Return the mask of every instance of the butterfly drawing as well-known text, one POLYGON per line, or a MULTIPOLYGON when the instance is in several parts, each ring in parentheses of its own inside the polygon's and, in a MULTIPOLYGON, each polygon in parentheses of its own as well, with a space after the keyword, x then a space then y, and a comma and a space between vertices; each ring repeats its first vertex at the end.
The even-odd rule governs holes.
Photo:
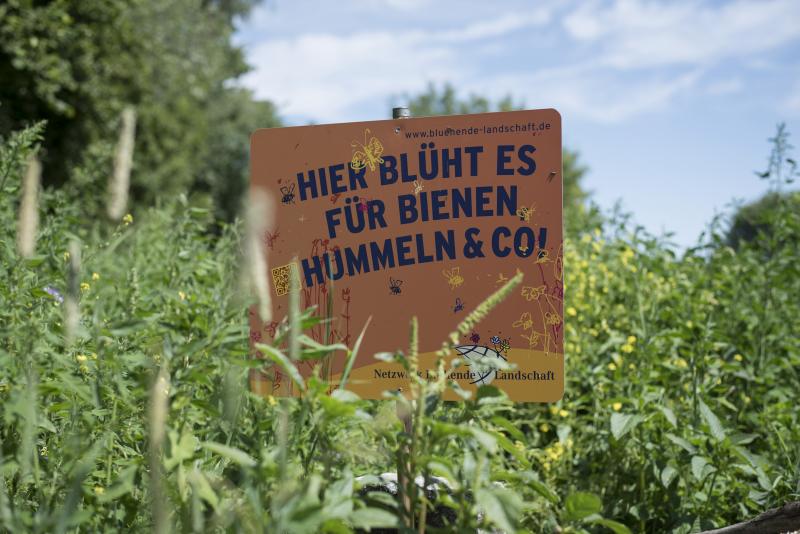
POLYGON ((519 320, 515 321, 512 325, 514 327, 520 327, 524 329, 522 330, 527 330, 531 328, 533 324, 533 321, 530 312, 525 312, 520 316, 519 320))
POLYGON ((374 171, 377 164, 383 163, 382 155, 384 150, 383 145, 377 137, 371 136, 371 131, 367 127, 364 134, 364 144, 357 141, 353 141, 350 146, 354 148, 350 165, 352 169, 357 171, 369 167, 369 171, 374 171))

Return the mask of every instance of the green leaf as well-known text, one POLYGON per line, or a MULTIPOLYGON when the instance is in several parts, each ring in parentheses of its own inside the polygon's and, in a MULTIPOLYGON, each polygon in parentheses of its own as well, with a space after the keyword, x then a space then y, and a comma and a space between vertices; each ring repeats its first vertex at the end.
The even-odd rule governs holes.
POLYGON ((520 463, 526 468, 530 468, 530 463, 526 458, 524 449, 521 450, 505 436, 498 432, 492 431, 491 433, 503 449, 510 454, 520 463))
POLYGON ((348 352, 347 359, 344 370, 341 376, 339 387, 340 390, 345 387, 362 342, 366 331, 371 321, 372 316, 369 316, 353 347, 353 350, 348 352))
POLYGON ((616 534, 632 534, 631 530, 623 524, 612 520, 603 518, 593 519, 587 522, 594 524, 599 524, 604 526, 611 530, 616 534))
POLYGON ((474 438, 479 442, 482 447, 492 454, 496 453, 497 447, 497 441, 495 437, 491 434, 483 430, 474 427, 470 427, 469 431, 474 438))
POLYGON ((664 416, 673 428, 677 428, 677 419, 673 411, 669 408, 661 405, 657 405, 656 407, 664 416))
POLYGON ((577 521, 588 517, 594 514, 599 514, 602 510, 602 502, 599 496, 592 493, 584 492, 576 492, 569 495, 566 500, 564 509, 565 513, 565 519, 568 521, 577 521))
POLYGON ((702 481, 708 475, 716 470, 707 458, 700 456, 693 456, 691 460, 691 468, 693 476, 699 481, 702 481))
POLYGON ((500 427, 504 430, 513 438, 520 441, 525 441, 524 435, 519 429, 519 428, 512 423, 507 419, 503 417, 498 415, 491 418, 490 421, 494 424, 500 427))
POLYGON ((382 528, 390 528, 398 526, 398 518, 393 514, 385 510, 378 508, 370 508, 361 508, 354 511, 350 516, 350 521, 355 528, 363 529, 382 528))
POLYGON ((199 470, 196 467, 187 477, 193 491, 202 499, 211 505, 216 510, 219 503, 219 499, 204 474, 199 470))
POLYGON ((516 532, 515 525, 520 517, 523 506, 521 499, 512 491, 504 489, 491 489, 482 488, 475 491, 476 502, 479 508, 484 511, 488 519, 502 530, 506 532, 516 532))
POLYGON ((668 465, 663 468, 661 472, 660 477, 662 484, 667 489, 671 483, 676 477, 678 475, 678 471, 672 465, 668 465))
POLYGON ((701 415, 709 427, 711 434, 717 442, 722 441, 726 438, 726 433, 720 421, 707 405, 701 400, 699 400, 699 407, 701 415))
POLYGON ((105 490, 102 494, 98 496, 98 501, 103 503, 114 500, 132 491, 133 490, 135 477, 138 467, 137 465, 131 465, 120 472, 117 478, 110 487, 105 490))
POLYGON ((239 449, 215 442, 207 441, 202 444, 203 447, 240 465, 246 467, 253 467, 257 465, 257 463, 253 458, 243 451, 239 449))
POLYGON ((679 446, 691 454, 695 454, 697 451, 696 447, 686 440, 680 437, 674 435, 670 433, 666 433, 665 437, 675 444, 679 446))
POLYGON ((269 345, 257 343, 256 342, 255 347, 283 369, 297 386, 304 392, 306 389, 305 383, 296 366, 279 350, 269 345))
POLYGON ((618 440, 634 429, 642 422, 643 418, 638 415, 615 413, 611 414, 611 432, 615 439, 618 440))

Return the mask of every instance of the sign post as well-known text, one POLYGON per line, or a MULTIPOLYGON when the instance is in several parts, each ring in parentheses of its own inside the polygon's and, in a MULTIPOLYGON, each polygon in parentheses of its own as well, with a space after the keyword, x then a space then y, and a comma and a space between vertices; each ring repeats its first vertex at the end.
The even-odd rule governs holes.
MULTIPOLYGON (((452 354, 466 363, 451 375, 467 391, 490 383, 505 391, 513 401, 553 402, 562 397, 564 384, 563 349, 563 258, 561 117, 554 109, 417 118, 257 130, 251 139, 251 187, 267 189, 278 201, 273 225, 263 235, 270 262, 269 277, 274 318, 287 315, 289 293, 298 292, 301 307, 317 306, 316 314, 331 321, 305 333, 320 342, 325 338, 351 347, 368 317, 373 316, 346 386, 364 398, 381 398, 384 390, 407 389, 409 379, 399 365, 374 359, 374 353, 398 351, 407 345, 407 326, 412 315, 419 318, 420 373, 424 378, 436 362, 435 354, 447 336, 468 312, 520 270, 524 275, 523 284, 474 329, 461 337, 452 354), (486 369, 486 360, 503 360, 505 369, 486 369)), ((290 395, 287 380, 276 369, 271 377, 255 371, 250 378, 253 391, 290 395)), ((264 322, 251 312, 251 340, 269 342, 276 335, 277 321, 264 322)), ((331 380, 335 383, 344 369, 345 354, 337 354, 330 361, 331 380)), ((300 373, 311 374, 314 362, 299 362, 300 373)), ((444 398, 454 400, 460 398, 450 391, 444 398)))

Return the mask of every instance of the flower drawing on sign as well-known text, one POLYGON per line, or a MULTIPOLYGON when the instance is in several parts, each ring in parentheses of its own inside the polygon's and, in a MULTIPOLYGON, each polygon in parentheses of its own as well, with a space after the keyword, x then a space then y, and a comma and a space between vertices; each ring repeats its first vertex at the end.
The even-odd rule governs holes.
POLYGON ((414 180, 413 184, 414 188, 413 191, 415 195, 417 195, 421 192, 424 187, 420 182, 419 180, 414 180))
POLYGON ((444 277, 446 278, 451 290, 461 286, 463 284, 464 280, 460 273, 460 267, 455 267, 449 270, 443 270, 442 272, 444 277))
POLYGON ((274 232, 265 231, 264 237, 264 241, 270 250, 272 250, 274 246, 275 242, 278 238, 280 234, 279 232, 279 228, 276 228, 274 232))
POLYGON ((377 164, 383 163, 382 155, 384 150, 383 145, 377 137, 371 136, 371 132, 368 127, 364 133, 364 144, 354 140, 350 145, 354 148, 350 165, 353 170, 360 170, 368 167, 370 171, 374 171, 377 164))
POLYGON ((539 343, 541 333, 532 331, 529 335, 521 335, 522 338, 527 340, 529 344, 529 349, 536 347, 539 343))
POLYGON ((556 313, 552 312, 549 312, 545 313, 545 320, 546 324, 551 325, 557 325, 561 323, 561 317, 556 313))
POLYGON ((511 325, 516 328, 523 328, 523 330, 527 330, 531 328, 533 324, 533 321, 530 312, 525 312, 520 316, 519 320, 516 321, 511 325))
POLYGON ((531 301, 537 299, 544 294, 545 289, 544 285, 537 287, 528 286, 524 286, 521 290, 521 296, 525 298, 527 301, 531 301))

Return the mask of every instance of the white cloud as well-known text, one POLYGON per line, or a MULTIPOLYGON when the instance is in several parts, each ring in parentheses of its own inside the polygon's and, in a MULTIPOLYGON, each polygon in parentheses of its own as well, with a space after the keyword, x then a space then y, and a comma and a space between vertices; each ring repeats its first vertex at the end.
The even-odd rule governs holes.
POLYGON ((503 15, 455 29, 432 33, 415 30, 398 32, 380 31, 367 31, 346 35, 320 34, 304 34, 293 38, 267 40, 248 50, 248 60, 255 68, 243 78, 242 82, 254 90, 258 97, 275 100, 285 114, 309 116, 321 121, 340 120, 358 103, 378 95, 388 96, 408 91, 419 91, 429 82, 442 83, 446 81, 458 83, 471 75, 477 76, 473 68, 461 61, 459 45, 473 41, 487 40, 529 26, 542 24, 550 19, 547 11, 539 10, 527 15, 503 15))
POLYGON ((800 37, 800 3, 795 0, 739 1, 710 6, 694 1, 668 2, 655 2, 643 0, 617 0, 610 2, 583 4, 565 17, 563 23, 568 34, 579 41, 590 42, 599 48, 602 62, 612 67, 621 69, 642 68, 676 65, 703 65, 730 58, 739 58, 771 49, 800 37))
MULTIPOLYGON (((720 66, 737 64, 746 69, 752 63, 767 60, 764 53, 800 38, 800 0, 767 0, 756 2, 701 3, 697 0, 663 1, 641 0, 599 0, 556 5, 551 2, 538 9, 521 8, 487 17, 475 16, 464 26, 428 31, 403 26, 400 14, 383 21, 374 13, 352 33, 310 32, 268 39, 248 49, 248 59, 255 69, 242 80, 262 98, 274 100, 284 114, 324 122, 358 119, 373 115, 377 100, 387 101, 390 96, 421 91, 429 83, 452 82, 461 92, 474 92, 497 98, 510 94, 532 106, 554 106, 574 116, 602 122, 618 121, 646 112, 666 108, 677 96, 697 87, 703 94, 722 95, 742 91, 743 81, 720 66), (559 67, 543 69, 541 65, 554 60, 559 67), (369 111, 358 111, 371 104, 369 111)), ((448 7, 430 0, 379 0, 378 4, 396 8, 421 7, 431 20, 447 20, 448 7)), ((797 90, 785 103, 789 110, 800 104, 797 90)))
POLYGON ((791 92, 785 99, 783 102, 783 106, 785 110, 792 114, 796 115, 800 115, 800 80, 794 84, 791 92))
POLYGON ((742 91, 744 87, 743 81, 739 78, 729 78, 727 79, 717 80, 707 85, 705 92, 710 95, 715 96, 734 94, 742 91))

